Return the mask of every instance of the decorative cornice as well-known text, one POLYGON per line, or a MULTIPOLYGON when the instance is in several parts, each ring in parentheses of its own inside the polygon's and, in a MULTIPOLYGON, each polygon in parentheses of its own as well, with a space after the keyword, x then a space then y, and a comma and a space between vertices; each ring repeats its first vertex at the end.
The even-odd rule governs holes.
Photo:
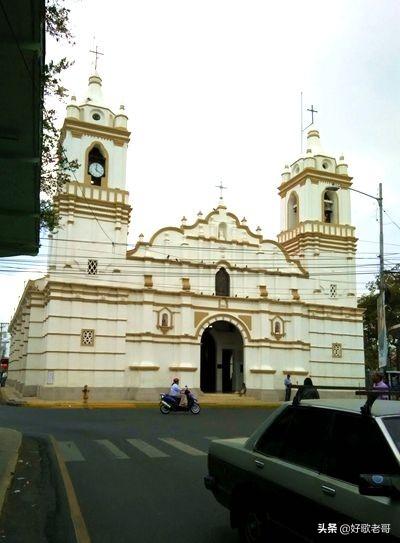
POLYGON ((146 365, 148 366, 142 365, 130 365, 129 368, 130 370, 135 371, 158 371, 160 368, 160 366, 154 365, 146 365))
POLYGON ((333 183, 343 188, 350 188, 352 177, 344 174, 340 174, 319 170, 312 168, 306 168, 289 180, 282 183, 278 188, 280 197, 286 196, 287 192, 296 186, 300 185, 308 179, 315 183, 324 182, 333 183))
POLYGON ((79 134, 83 134, 95 137, 111 140, 117 145, 121 145, 129 143, 130 139, 130 132, 123 128, 118 128, 102 126, 92 123, 83 121, 73 118, 66 118, 61 131, 61 144, 64 140, 68 129, 75 137, 79 137, 79 134))
POLYGON ((250 373, 259 374, 275 374, 276 372, 276 370, 271 368, 262 369, 264 368, 250 368, 250 373))
POLYGON ((195 372, 199 369, 197 367, 189 366, 182 366, 178 364, 177 365, 173 365, 169 366, 169 370, 171 371, 182 372, 195 372))

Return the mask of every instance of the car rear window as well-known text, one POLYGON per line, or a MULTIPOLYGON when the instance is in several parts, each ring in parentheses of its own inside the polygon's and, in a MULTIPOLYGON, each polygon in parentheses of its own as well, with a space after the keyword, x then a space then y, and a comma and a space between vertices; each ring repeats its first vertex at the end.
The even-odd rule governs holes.
POLYGON ((344 413, 336 413, 331 438, 331 443, 326 460, 326 473, 335 478, 354 484, 358 484, 360 474, 366 474, 381 473, 389 475, 399 474, 399 467, 384 435, 373 418, 356 414, 344 413))
POLYGON ((391 417, 383 418, 382 420, 384 424, 395 444, 399 452, 400 452, 400 416, 395 416, 397 417, 391 417))
POLYGON ((255 450, 262 454, 279 458, 288 462, 314 470, 319 471, 321 467, 325 452, 325 446, 332 415, 329 410, 300 406, 295 408, 290 406, 268 427, 256 445, 255 450))

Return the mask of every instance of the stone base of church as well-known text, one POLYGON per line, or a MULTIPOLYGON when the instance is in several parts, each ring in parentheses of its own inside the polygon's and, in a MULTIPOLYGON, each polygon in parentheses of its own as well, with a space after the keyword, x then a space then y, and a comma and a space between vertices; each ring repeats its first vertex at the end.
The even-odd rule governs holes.
MULTIPOLYGON (((169 387, 164 387, 145 388, 135 387, 89 387, 89 400, 105 402, 110 401, 146 401, 157 402, 159 399, 159 394, 167 392, 169 387)), ((34 385, 25 385, 17 381, 8 380, 8 384, 17 390, 22 397, 36 397, 40 399, 52 401, 78 401, 82 400, 82 387, 58 387, 34 385)), ((270 389, 265 390, 257 389, 247 389, 247 396, 253 398, 267 402, 271 402, 284 401, 285 393, 283 389, 278 390, 270 389)), ((321 399, 346 398, 356 398, 355 390, 318 389, 321 399)), ((190 388, 201 404, 202 393, 198 388, 190 388)), ((293 389, 291 399, 293 399, 297 389, 293 389)), ((218 392, 218 397, 222 394, 218 392)))
POLYGON ((9 379, 7 381, 7 385, 11 386, 24 397, 36 397, 38 392, 38 388, 40 388, 36 385, 26 385, 23 383, 9 379))
POLYGON ((274 402, 283 400, 282 394, 280 390, 272 390, 274 389, 269 390, 251 389, 247 389, 246 396, 248 396, 260 400, 268 402, 274 402))
MULTIPOLYGON (((256 399, 268 402, 285 401, 285 390, 267 390, 251 389, 247 389, 247 395, 256 399)), ((350 398, 356 399, 357 397, 355 394, 356 390, 346 389, 347 390, 329 389, 318 389, 319 394, 321 399, 339 399, 350 398)), ((292 391, 291 399, 293 399, 296 393, 297 389, 293 388, 292 391)))

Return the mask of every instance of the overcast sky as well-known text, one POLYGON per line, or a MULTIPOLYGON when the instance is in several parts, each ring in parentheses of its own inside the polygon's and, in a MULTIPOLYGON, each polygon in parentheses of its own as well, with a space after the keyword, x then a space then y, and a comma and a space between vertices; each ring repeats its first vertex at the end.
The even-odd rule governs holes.
MULTIPOLYGON (((399 262, 400 246, 399 229, 389 219, 400 225, 399 191, 400 133, 399 99, 400 95, 400 3, 396 0, 273 1, 261 0, 114 0, 110 2, 90 0, 70 0, 71 24, 76 43, 74 47, 63 47, 62 53, 75 60, 75 65, 65 74, 64 85, 80 99, 85 96, 92 62, 89 52, 95 41, 104 54, 99 63, 105 98, 114 111, 121 103, 126 106, 132 137, 128 153, 128 188, 133 209, 129 240, 133 245, 141 232, 147 240, 156 229, 169 225, 178 226, 183 215, 193 222, 199 209, 206 213, 217 204, 219 192, 215 187, 222 180, 226 186, 225 203, 240 218, 246 216, 250 228, 262 227, 264 237, 274 239, 279 231, 279 199, 277 188, 284 165, 296 160, 300 153, 300 92, 304 97, 304 110, 312 104, 318 110, 317 124, 325 152, 334 156, 345 155, 355 188, 377 196, 378 181, 383 182, 385 217, 385 248, 387 268, 399 262)), ((359 240, 360 272, 358 286, 360 293, 373 271, 378 269, 378 237, 377 206, 374 200, 352 193, 353 220, 359 240)), ((17 304, 25 282, 32 273, 22 273, 43 266, 46 256, 42 253, 34 259, 20 258, 15 272, 4 274, 5 258, 2 273, 0 321, 9 321, 17 304)), ((61 50, 49 41, 47 45, 47 58, 57 57, 61 50)), ((304 124, 310 121, 305 111, 304 124)))

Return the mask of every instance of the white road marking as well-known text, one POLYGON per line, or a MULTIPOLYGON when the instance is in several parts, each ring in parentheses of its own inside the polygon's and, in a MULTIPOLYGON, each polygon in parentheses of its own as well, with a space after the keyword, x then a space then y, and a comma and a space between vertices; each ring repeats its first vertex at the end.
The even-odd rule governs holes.
POLYGON ((127 455, 111 442, 112 441, 106 440, 93 440, 97 443, 98 443, 109 451, 115 458, 120 459, 129 459, 129 456, 127 455))
POLYGON ((169 457, 169 455, 165 453, 153 446, 140 439, 126 439, 131 445, 139 450, 149 457, 156 458, 169 457))
POLYGON ((209 440, 213 440, 222 439, 218 436, 204 436, 205 439, 209 440))
POLYGON ((172 446, 173 447, 186 453, 193 456, 205 456, 208 454, 202 451, 201 451, 173 438, 158 438, 162 441, 172 446))
POLYGON ((65 462, 76 461, 85 461, 85 459, 75 444, 71 441, 58 441, 59 448, 61 452, 63 458, 65 462))

